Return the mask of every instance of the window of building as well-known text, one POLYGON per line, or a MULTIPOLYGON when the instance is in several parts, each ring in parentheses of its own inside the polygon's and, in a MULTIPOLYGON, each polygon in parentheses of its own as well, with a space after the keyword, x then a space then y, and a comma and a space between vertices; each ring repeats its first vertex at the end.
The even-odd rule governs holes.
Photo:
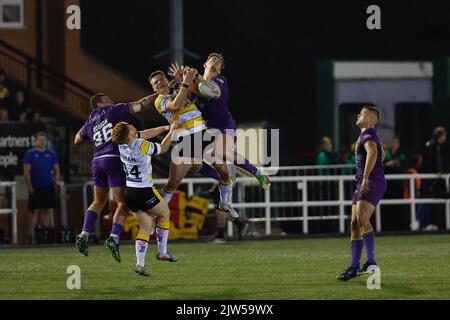
POLYGON ((0 28, 24 28, 24 0, 0 0, 0 28))

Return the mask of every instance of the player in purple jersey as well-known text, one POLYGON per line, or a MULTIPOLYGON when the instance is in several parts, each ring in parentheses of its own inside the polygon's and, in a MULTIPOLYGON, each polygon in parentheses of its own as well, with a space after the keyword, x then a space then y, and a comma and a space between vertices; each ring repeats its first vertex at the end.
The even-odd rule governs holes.
POLYGON ((114 259, 119 262, 121 261, 119 250, 119 239, 129 210, 126 205, 124 199, 124 191, 126 182, 125 175, 117 145, 112 142, 112 129, 117 123, 127 120, 130 114, 139 112, 147 109, 153 105, 156 95, 148 96, 136 102, 114 104, 110 97, 102 93, 91 96, 90 103, 91 109, 93 110, 83 126, 76 135, 74 142, 76 145, 80 145, 89 140, 95 147, 94 156, 92 162, 92 171, 94 186, 94 199, 85 213, 83 228, 81 234, 77 237, 76 244, 79 250, 83 255, 88 256, 88 241, 89 233, 93 228, 97 217, 104 208, 107 202, 110 188, 117 203, 117 208, 114 215, 111 233, 105 244, 111 251, 114 259))
MULTIPOLYGON (((236 123, 229 111, 228 104, 228 85, 225 77, 221 73, 225 66, 225 61, 223 55, 219 53, 210 53, 203 66, 204 70, 203 77, 198 76, 198 82, 210 81, 217 85, 220 93, 218 96, 204 101, 198 104, 207 127, 211 131, 219 131, 217 134, 211 133, 218 138, 215 150, 215 156, 223 159, 235 164, 244 170, 255 176, 263 189, 269 189, 271 182, 267 175, 261 173, 261 171, 252 164, 243 156, 234 149, 235 142, 235 138, 236 123)), ((169 69, 170 74, 174 76, 177 80, 181 79, 182 68, 175 62, 169 69)), ((205 165, 200 169, 199 173, 213 178, 217 175, 210 166, 205 165)), ((195 86, 193 92, 199 96, 202 96, 195 86)))
POLYGON ((373 273, 378 267, 375 260, 374 231, 370 219, 376 207, 387 190, 387 185, 382 166, 382 161, 384 157, 383 150, 375 127, 379 120, 379 111, 376 107, 370 106, 364 106, 357 117, 356 125, 360 128, 361 133, 357 141, 355 150, 356 158, 356 188, 353 197, 351 228, 351 251, 352 257, 350 265, 347 270, 337 276, 338 280, 346 281, 359 275, 373 273), (366 247, 366 262, 360 269, 360 263, 363 247, 366 247))

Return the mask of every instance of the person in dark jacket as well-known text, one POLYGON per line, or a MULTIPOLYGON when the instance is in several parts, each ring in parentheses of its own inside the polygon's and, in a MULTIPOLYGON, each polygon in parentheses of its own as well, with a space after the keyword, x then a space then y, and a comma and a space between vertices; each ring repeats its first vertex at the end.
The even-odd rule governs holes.
MULTIPOLYGON (((446 129, 442 127, 436 127, 433 131, 433 135, 431 139, 426 142, 423 155, 422 173, 431 173, 440 174, 444 172, 444 161, 442 151, 442 146, 446 141, 446 129)), ((421 192, 422 198, 440 197, 440 193, 445 193, 445 190, 440 190, 441 179, 429 180, 423 180, 421 187, 421 192)), ((421 229, 429 231, 432 230, 437 230, 437 226, 431 224, 431 219, 430 219, 432 208, 430 204, 423 204, 418 207, 417 218, 419 221, 421 229)))

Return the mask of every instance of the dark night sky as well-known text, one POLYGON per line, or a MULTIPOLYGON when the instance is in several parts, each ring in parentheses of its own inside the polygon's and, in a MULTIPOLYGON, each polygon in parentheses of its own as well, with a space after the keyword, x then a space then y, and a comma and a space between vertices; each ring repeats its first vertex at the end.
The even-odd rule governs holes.
MULTIPOLYGON (((219 51, 224 53, 227 60, 227 67, 224 72, 230 83, 230 109, 237 122, 269 120, 282 129, 282 134, 288 137, 290 155, 287 160, 291 163, 300 163, 306 153, 316 150, 315 131, 316 116, 315 63, 318 58, 343 59, 393 59, 398 60, 431 59, 438 56, 450 55, 450 2, 418 1, 307 1, 201 0, 184 0, 185 47, 205 57, 210 51, 219 51), (366 28, 366 7, 374 3, 381 7, 382 30, 370 31, 366 28)), ((168 1, 140 0, 115 1, 109 0, 82 0, 82 41, 83 49, 145 86, 148 74, 155 69, 167 70, 168 58, 152 59, 153 55, 168 48, 169 38, 168 1)), ((201 62, 187 58, 186 63, 201 68, 201 62)))

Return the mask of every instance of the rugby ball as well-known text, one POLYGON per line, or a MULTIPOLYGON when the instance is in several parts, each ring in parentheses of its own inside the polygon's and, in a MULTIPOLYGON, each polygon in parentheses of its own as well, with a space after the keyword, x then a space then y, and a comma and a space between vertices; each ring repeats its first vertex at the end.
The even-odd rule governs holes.
POLYGON ((200 93, 204 98, 211 99, 217 99, 220 97, 221 93, 220 87, 213 81, 207 80, 206 80, 199 82, 198 89, 200 93))

